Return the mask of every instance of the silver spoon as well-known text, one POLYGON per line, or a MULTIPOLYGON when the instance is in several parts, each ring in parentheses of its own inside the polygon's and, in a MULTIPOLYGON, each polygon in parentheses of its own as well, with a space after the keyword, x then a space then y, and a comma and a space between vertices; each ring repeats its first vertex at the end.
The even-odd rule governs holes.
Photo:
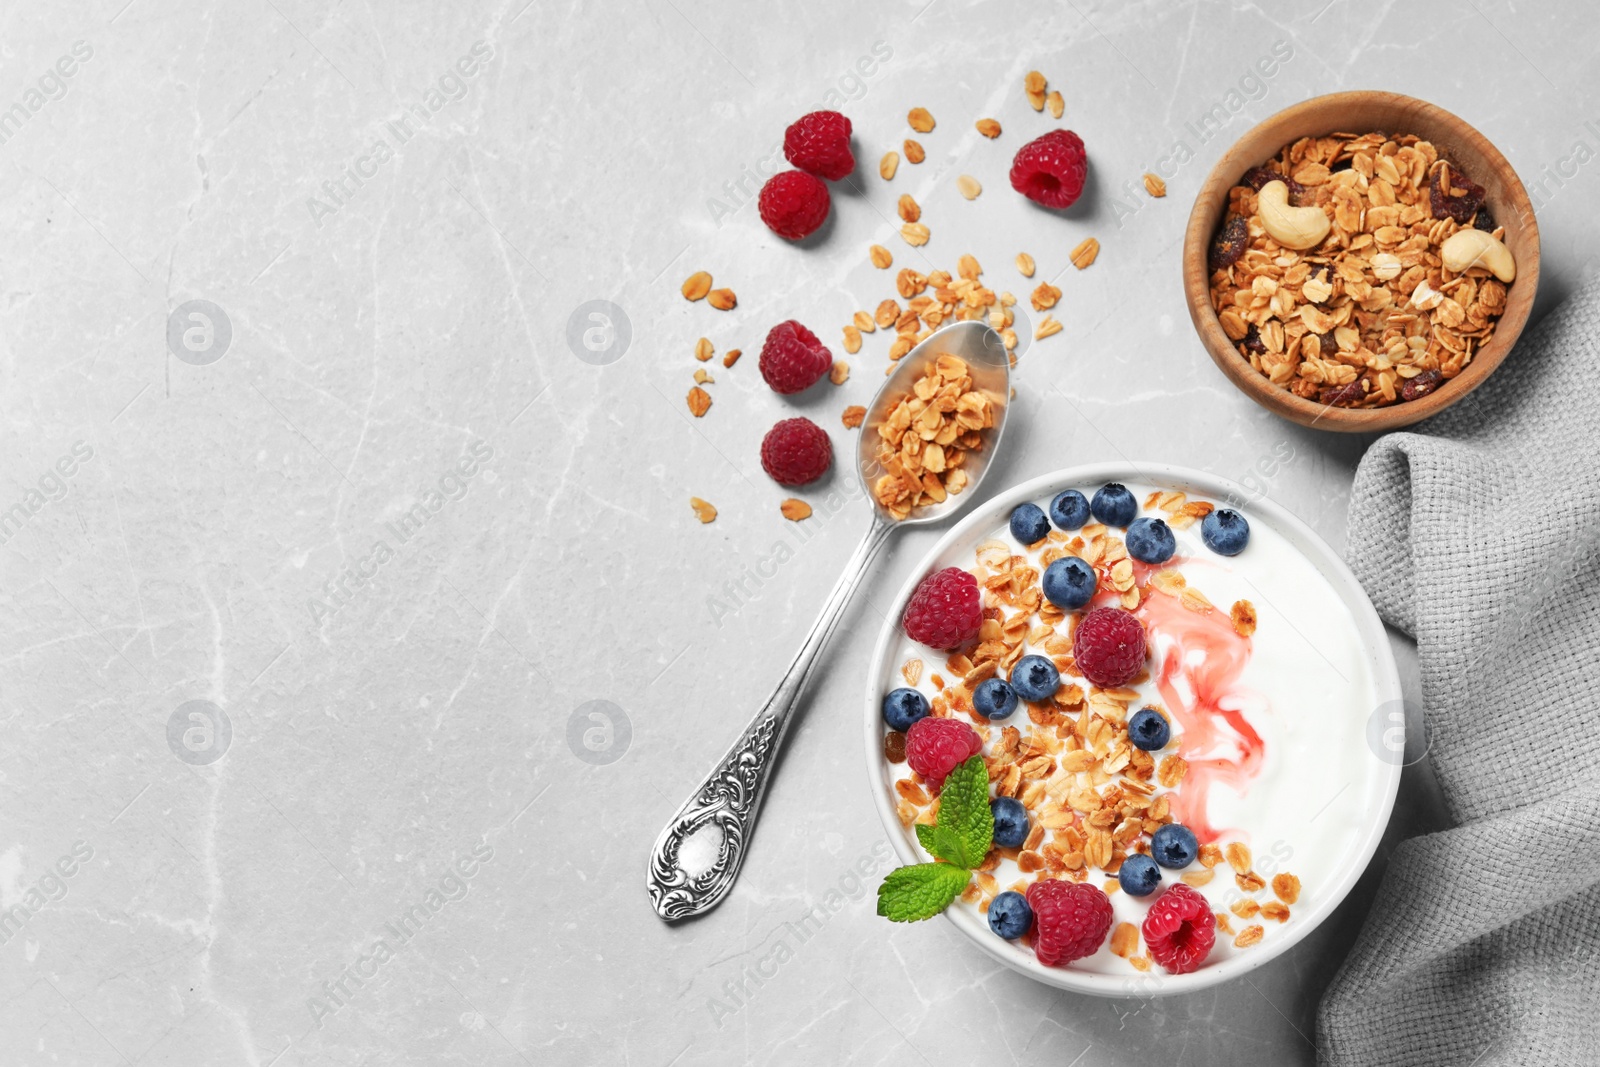
POLYGON ((857 475, 873 510, 872 526, 846 566, 802 646, 780 683, 727 753, 665 827, 653 847, 646 880, 652 903, 661 919, 672 921, 705 913, 717 905, 730 890, 739 872, 777 755, 821 653, 872 563, 892 532, 905 527, 943 522, 973 499, 1001 444, 1010 397, 1009 356, 999 335, 983 322, 969 320, 940 329, 900 360, 874 397, 858 439, 857 475), (968 453, 963 468, 969 480, 962 492, 896 521, 877 501, 871 486, 884 471, 876 458, 878 427, 924 373, 928 363, 945 353, 966 361, 975 389, 986 394, 993 409, 993 427, 986 430, 982 448, 968 453), (708 868, 692 873, 682 867, 679 853, 685 841, 710 824, 721 832, 717 855, 708 868))

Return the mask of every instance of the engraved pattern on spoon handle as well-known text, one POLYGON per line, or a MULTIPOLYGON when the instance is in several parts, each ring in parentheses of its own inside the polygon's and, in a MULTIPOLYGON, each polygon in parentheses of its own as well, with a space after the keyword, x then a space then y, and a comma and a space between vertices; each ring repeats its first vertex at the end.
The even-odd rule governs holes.
POLYGON ((743 733, 663 830, 652 849, 646 881, 653 905, 660 918, 671 921, 702 914, 719 904, 736 880, 775 760, 791 720, 821 654, 872 562, 895 527, 874 512, 873 524, 851 558, 784 677, 743 733), (708 869, 693 877, 679 865, 679 852, 685 840, 710 822, 720 830, 721 841, 716 859, 708 869))

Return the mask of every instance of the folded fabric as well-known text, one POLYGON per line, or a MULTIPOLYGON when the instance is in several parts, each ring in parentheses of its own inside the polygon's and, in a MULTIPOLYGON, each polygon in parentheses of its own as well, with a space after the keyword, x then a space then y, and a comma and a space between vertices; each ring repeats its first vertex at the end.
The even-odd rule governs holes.
POLYGON ((1485 386, 1413 432, 1390 434, 1372 445, 1357 470, 1349 519, 1349 562, 1383 617, 1417 641, 1430 755, 1454 827, 1403 842, 1393 853, 1366 925, 1320 1005, 1318 1050, 1323 1063, 1421 1065, 1600 1063, 1600 611, 1600 281, 1578 291, 1524 337, 1485 386))

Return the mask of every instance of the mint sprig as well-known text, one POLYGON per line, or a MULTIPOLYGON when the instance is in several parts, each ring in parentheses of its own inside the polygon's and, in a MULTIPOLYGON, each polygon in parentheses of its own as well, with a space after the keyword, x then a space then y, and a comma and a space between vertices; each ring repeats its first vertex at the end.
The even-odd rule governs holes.
POLYGON ((981 757, 973 756, 950 772, 941 788, 939 811, 934 825, 917 824, 915 828, 921 846, 936 857, 936 862, 904 866, 891 871, 879 888, 877 913, 895 922, 920 921, 942 912, 968 886, 973 870, 982 864, 992 844, 993 816, 990 806, 988 773, 981 757))

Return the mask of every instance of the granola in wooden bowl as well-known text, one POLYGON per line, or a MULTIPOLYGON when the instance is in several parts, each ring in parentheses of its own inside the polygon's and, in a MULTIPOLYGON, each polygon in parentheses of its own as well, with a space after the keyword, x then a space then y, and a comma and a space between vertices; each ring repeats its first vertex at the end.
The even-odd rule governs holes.
POLYGON ((1505 159, 1484 136, 1457 116, 1424 101, 1385 92, 1359 91, 1320 96, 1283 110, 1250 130, 1217 162, 1196 198, 1184 238, 1183 279, 1189 314, 1210 357, 1231 381, 1260 405, 1301 425, 1342 432, 1380 432, 1420 421, 1465 398, 1505 359, 1531 312, 1540 268, 1538 228, 1526 191, 1505 159))
POLYGON ((1458 374, 1492 336, 1515 277, 1515 260, 1485 202, 1484 190, 1417 135, 1373 133, 1301 138, 1249 172, 1229 192, 1229 212, 1209 251, 1211 301, 1224 331, 1250 365, 1274 384, 1303 398, 1343 407, 1377 407, 1419 399, 1458 374))

